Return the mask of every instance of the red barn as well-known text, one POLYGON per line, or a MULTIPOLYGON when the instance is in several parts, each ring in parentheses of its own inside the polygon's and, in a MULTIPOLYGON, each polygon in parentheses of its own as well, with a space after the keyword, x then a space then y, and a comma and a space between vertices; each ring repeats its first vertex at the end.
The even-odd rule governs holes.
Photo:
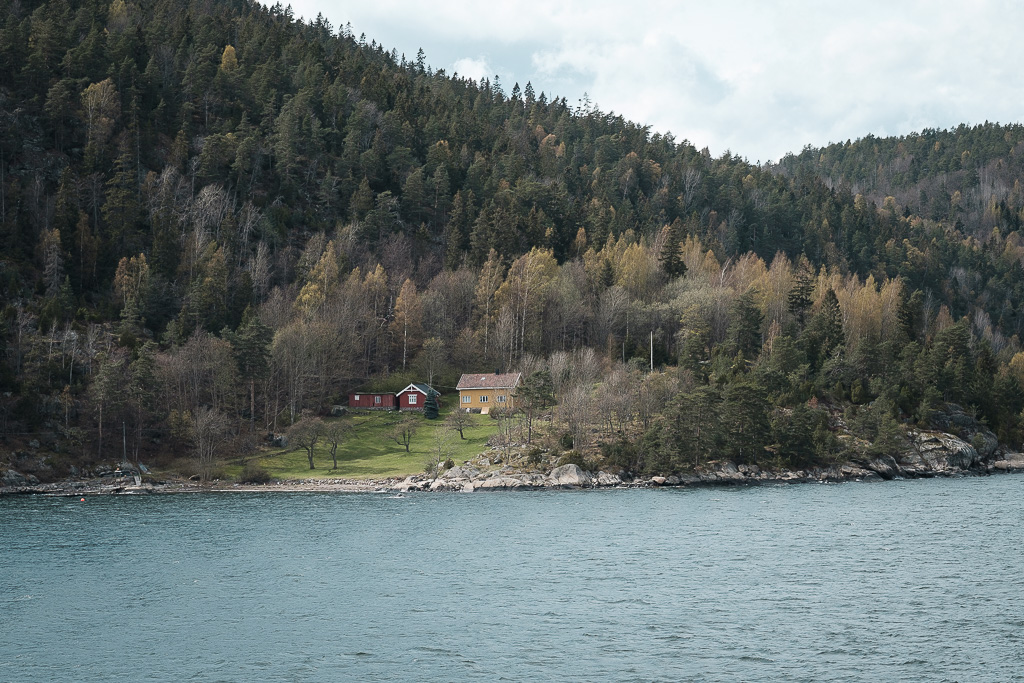
POLYGON ((353 393, 349 395, 349 405, 350 409, 391 410, 396 409, 397 405, 396 395, 393 393, 353 393))
MULTIPOLYGON (((432 389, 429 385, 418 383, 412 383, 397 394, 399 405, 399 410, 423 410, 428 394, 432 389)), ((438 404, 440 407, 440 400, 438 395, 438 404)))

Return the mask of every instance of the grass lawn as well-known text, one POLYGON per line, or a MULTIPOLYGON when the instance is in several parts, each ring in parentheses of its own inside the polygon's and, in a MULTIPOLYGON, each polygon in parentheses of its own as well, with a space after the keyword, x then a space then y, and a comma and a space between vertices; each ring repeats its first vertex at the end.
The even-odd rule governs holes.
MULTIPOLYGON (((276 479, 328 478, 333 477, 353 479, 399 477, 424 471, 427 462, 435 452, 435 432, 445 433, 444 422, 447 411, 443 411, 437 420, 427 420, 419 413, 413 413, 418 421, 418 429, 411 440, 409 452, 391 438, 395 425, 406 415, 395 412, 377 412, 357 413, 339 418, 325 418, 327 422, 342 421, 350 425, 352 429, 338 448, 338 469, 334 470, 328 444, 322 442, 317 445, 314 458, 315 470, 309 469, 306 451, 302 449, 275 449, 253 459, 276 479)), ((457 431, 451 433, 446 444, 448 456, 458 464, 475 456, 486 449, 486 441, 497 429, 497 422, 485 415, 469 415, 472 426, 464 431, 465 439, 460 439, 457 431)), ((241 465, 233 463, 224 468, 226 475, 233 477, 239 475, 242 469, 241 465)))

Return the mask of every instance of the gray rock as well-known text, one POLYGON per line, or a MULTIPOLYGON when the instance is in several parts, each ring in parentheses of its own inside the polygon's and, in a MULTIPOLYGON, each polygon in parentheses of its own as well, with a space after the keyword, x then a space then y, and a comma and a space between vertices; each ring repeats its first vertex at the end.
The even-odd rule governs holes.
POLYGON ((652 483, 657 486, 662 486, 666 484, 668 478, 661 476, 655 476, 650 479, 652 483))
POLYGON ((553 469, 547 479, 550 485, 555 486, 588 486, 592 485, 592 478, 590 474, 584 471, 578 466, 574 464, 568 464, 553 469))
POLYGON ((442 474, 441 478, 448 480, 468 479, 472 479, 476 477, 480 474, 480 470, 469 466, 455 466, 442 474))
POLYGON ((976 449, 969 443, 951 434, 940 432, 912 431, 908 434, 914 450, 903 457, 901 461, 916 468, 929 469, 935 472, 944 472, 948 470, 965 470, 980 462, 981 458, 976 449))
POLYGON ((526 485, 533 487, 542 487, 547 485, 548 483, 547 477, 538 473, 523 473, 515 476, 526 485))
POLYGON ((891 456, 882 456, 867 463, 866 468, 874 472, 884 479, 892 479, 903 474, 901 467, 891 456))
POLYGON ((1007 472, 1014 471, 1024 471, 1024 454, 1020 453, 1007 453, 1004 459, 993 462, 992 467, 994 470, 1007 472))
POLYGON ((18 471, 11 469, 7 469, 0 480, 4 486, 9 486, 13 487, 30 485, 27 477, 18 471))
POLYGON ((481 482, 475 482, 475 490, 481 490, 510 489, 522 488, 525 483, 518 478, 506 475, 499 475, 486 479, 481 482))
POLYGON ((596 478, 596 484, 600 486, 617 486, 622 484, 622 480, 620 476, 603 471, 598 471, 596 478))

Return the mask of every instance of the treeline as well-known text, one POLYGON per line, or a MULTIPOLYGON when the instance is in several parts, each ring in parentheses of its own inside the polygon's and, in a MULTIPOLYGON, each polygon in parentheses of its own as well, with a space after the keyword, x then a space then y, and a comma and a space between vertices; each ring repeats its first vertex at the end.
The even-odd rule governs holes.
POLYGON ((507 94, 498 79, 476 82, 430 68, 422 52, 411 60, 323 19, 296 22, 289 8, 245 2, 0 2, 0 283, 3 308, 0 425, 6 435, 61 431, 85 453, 110 454, 120 425, 120 447, 180 449, 195 433, 200 412, 243 436, 274 430, 359 388, 423 379, 451 388, 460 372, 549 368, 562 411, 577 443, 622 436, 621 458, 657 453, 675 467, 724 450, 743 462, 769 455, 826 459, 838 452, 825 411, 852 404, 869 437, 901 420, 924 420, 944 401, 972 408, 1009 444, 1019 444, 1024 243, 1020 229, 1018 126, 985 126, 807 150, 772 167, 753 166, 732 155, 718 157, 610 114, 514 84, 507 94), (733 416, 715 425, 687 422, 694 415, 733 416))

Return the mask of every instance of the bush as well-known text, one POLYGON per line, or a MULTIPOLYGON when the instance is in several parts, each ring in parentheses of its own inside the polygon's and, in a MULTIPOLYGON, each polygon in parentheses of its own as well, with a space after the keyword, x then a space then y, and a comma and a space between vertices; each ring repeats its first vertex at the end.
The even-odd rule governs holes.
POLYGON ((591 465, 587 460, 583 454, 575 450, 571 450, 563 455, 558 461, 557 465, 562 466, 570 464, 574 464, 585 470, 591 469, 591 465))
POLYGON ((269 472, 261 466, 251 462, 246 464, 238 478, 239 483, 258 484, 265 484, 270 482, 272 478, 269 472))
POLYGON ((526 453, 526 460, 529 465, 535 466, 541 464, 544 459, 544 452, 540 447, 534 446, 526 453))
POLYGON ((613 443, 607 443, 602 445, 602 454, 606 461, 614 466, 631 472, 639 471, 642 465, 640 454, 640 450, 632 443, 625 438, 621 438, 613 443))

